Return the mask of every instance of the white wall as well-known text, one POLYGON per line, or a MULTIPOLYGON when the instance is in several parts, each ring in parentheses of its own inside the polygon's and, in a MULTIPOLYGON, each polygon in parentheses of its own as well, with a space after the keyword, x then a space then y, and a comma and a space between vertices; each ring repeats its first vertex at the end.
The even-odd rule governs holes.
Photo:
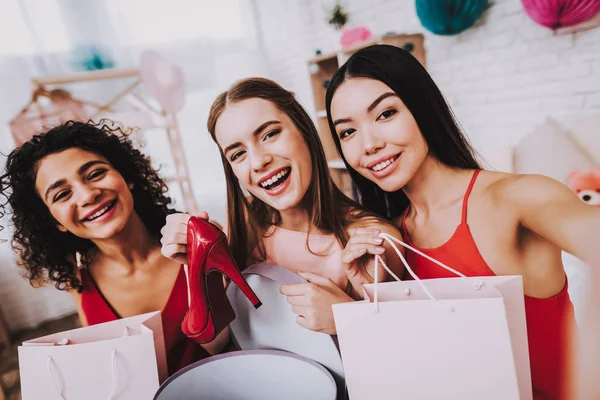
MULTIPOLYGON (((151 47, 172 62, 181 67, 185 75, 186 101, 183 109, 178 116, 184 149, 187 158, 194 194, 200 208, 209 212, 211 217, 224 224, 226 213, 226 189, 220 156, 206 129, 206 120, 210 106, 215 97, 235 80, 252 75, 268 76, 268 71, 258 48, 254 25, 253 11, 245 0, 239 0, 244 12, 247 35, 241 40, 229 40, 205 39, 142 47, 113 47, 119 67, 137 67, 141 51, 151 47)), ((49 319, 53 319, 75 311, 73 301, 68 293, 58 291, 51 286, 42 289, 32 288, 22 276, 23 272, 16 266, 15 258, 8 243, 0 243, 0 310, 4 313, 10 330, 16 330, 33 327, 49 319)), ((14 147, 14 142, 7 123, 27 102, 31 95, 30 78, 40 72, 35 70, 35 56, 1 56, 0 61, 0 121, 0 154, 7 155, 14 147)), ((168 139, 164 130, 143 131, 140 136, 145 145, 141 151, 149 155, 163 177, 172 176, 174 171, 168 139)), ((82 83, 66 87, 76 96, 101 103, 109 100, 132 82, 118 80, 99 83, 82 83)), ((71 15, 70 0, 62 0, 71 35, 81 34, 87 28, 92 30, 83 33, 93 38, 98 36, 94 24, 69 24, 83 17, 82 12, 92 19, 96 18, 96 8, 77 8, 78 13, 71 15)), ((169 193, 173 198, 177 209, 184 210, 177 184, 171 184, 169 193)), ((0 222, 5 229, 0 232, 0 239, 10 239, 11 233, 9 217, 4 217, 0 222)), ((66 59, 69 55, 60 53, 48 57, 56 60, 58 66, 67 67, 66 59)), ((5 157, 0 155, 0 167, 4 167, 5 157)), ((66 72, 53 70, 44 72, 56 74, 66 72)), ((189 12, 198 12, 198 5, 189 12)))
MULTIPOLYGON (((417 17, 414 0, 341 0, 350 16, 350 25, 365 25, 376 35, 392 31, 399 33, 424 33, 428 70, 450 103, 458 118, 477 149, 486 154, 489 148, 504 147, 515 143, 547 116, 551 116, 568 128, 583 115, 600 114, 600 28, 567 36, 553 36, 551 31, 534 23, 525 13, 519 0, 495 0, 493 6, 472 29, 453 37, 437 36, 425 31, 417 17)), ((314 113, 306 61, 314 55, 314 49, 321 49, 325 53, 334 49, 339 34, 327 25, 324 9, 333 5, 334 0, 256 0, 262 37, 269 67, 275 80, 298 94, 299 98, 309 111, 314 113)))

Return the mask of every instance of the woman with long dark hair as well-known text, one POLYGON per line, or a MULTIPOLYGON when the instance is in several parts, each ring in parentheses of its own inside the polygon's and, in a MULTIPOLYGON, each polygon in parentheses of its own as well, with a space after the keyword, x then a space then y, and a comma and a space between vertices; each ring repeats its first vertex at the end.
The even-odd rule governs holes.
MULTIPOLYGON (((392 220, 402 231, 407 244, 469 276, 523 275, 533 389, 535 399, 563 398, 568 360, 569 331, 574 324, 573 311, 561 258, 561 250, 565 250, 585 260, 594 261, 600 257, 597 244, 600 222, 600 209, 585 205, 564 185, 541 175, 520 175, 483 170, 440 91, 423 66, 409 53, 395 46, 377 45, 358 50, 334 75, 326 93, 326 108, 332 135, 358 190, 361 203, 368 209, 392 220)), ((420 278, 437 278, 454 276, 429 261, 407 250, 406 260, 420 278)))
MULTIPOLYGON (((382 231, 399 234, 393 226, 345 196, 335 185, 330 177, 323 149, 316 129, 310 117, 292 94, 273 81, 262 78, 249 78, 237 82, 214 100, 208 119, 208 131, 220 149, 227 182, 228 205, 228 240, 236 262, 241 267, 258 262, 271 262, 299 273, 310 282, 300 285, 282 285, 282 290, 298 315, 298 324, 310 329, 333 334, 335 330, 331 305, 335 303, 351 301, 362 296, 361 284, 372 280, 374 262, 365 260, 366 253, 387 255, 380 239, 373 240, 373 234, 382 231)), ((176 214, 167 218, 168 223, 163 230, 163 255, 185 262, 187 250, 185 246, 185 230, 189 215, 176 214)), ((402 273, 399 261, 390 259, 393 268, 402 273)), ((382 270, 379 276, 386 277, 382 270)))
POLYGON ((1 193, 7 198, 14 227, 12 246, 32 285, 52 283, 60 290, 67 290, 75 300, 82 325, 92 325, 161 309, 169 374, 193 362, 220 351, 227 339, 226 333, 203 348, 183 334, 180 325, 188 310, 186 275, 181 265, 162 256, 160 249, 160 231, 168 215, 174 212, 170 207, 171 199, 166 196, 167 184, 151 166, 150 159, 135 148, 125 132, 107 125, 71 121, 38 135, 11 152, 7 160, 5 174, 0 177, 1 193))

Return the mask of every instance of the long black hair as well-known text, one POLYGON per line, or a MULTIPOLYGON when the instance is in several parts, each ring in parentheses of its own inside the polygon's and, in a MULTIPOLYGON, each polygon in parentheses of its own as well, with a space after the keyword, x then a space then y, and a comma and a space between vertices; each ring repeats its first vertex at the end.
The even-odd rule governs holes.
POLYGON ((170 208, 171 200, 166 194, 167 188, 166 183, 152 166, 150 159, 135 148, 127 133, 119 128, 112 128, 113 124, 101 122, 97 124, 69 121, 31 139, 11 152, 6 163, 5 173, 0 178, 0 194, 8 200, 2 204, 1 215, 12 212, 12 222, 14 226, 14 234, 12 240, 12 248, 18 255, 18 264, 25 269, 27 277, 32 285, 36 286, 51 280, 59 290, 72 289, 81 290, 81 283, 77 277, 74 253, 78 252, 82 254, 84 261, 90 261, 86 256, 95 246, 90 240, 78 237, 69 232, 61 232, 57 227, 57 223, 37 192, 35 186, 38 163, 43 157, 71 148, 79 148, 105 157, 127 182, 133 184, 132 194, 134 202, 134 208, 148 230, 155 238, 159 245, 160 230, 165 223, 167 215, 175 211, 170 208))
POLYGON ((467 169, 476 169, 481 168, 476 158, 476 153, 462 132, 441 92, 421 63, 408 52, 398 47, 389 45, 374 45, 362 49, 353 54, 342 67, 337 70, 331 80, 326 93, 326 109, 329 126, 337 148, 352 178, 358 192, 360 202, 368 209, 390 219, 400 216, 410 203, 402 189, 395 192, 385 192, 374 183, 361 175, 348 164, 342 152, 339 138, 336 133, 331 114, 331 102, 336 89, 347 80, 354 78, 368 78, 383 82, 397 94, 411 112, 428 146, 430 154, 442 163, 448 166, 467 169))

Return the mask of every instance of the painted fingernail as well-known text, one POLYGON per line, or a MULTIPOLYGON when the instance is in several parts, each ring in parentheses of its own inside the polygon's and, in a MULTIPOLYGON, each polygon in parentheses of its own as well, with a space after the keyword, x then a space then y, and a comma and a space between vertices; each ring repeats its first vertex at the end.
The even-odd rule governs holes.
POLYGON ((366 252, 366 249, 363 248, 359 250, 359 254, 360 253, 362 254, 366 252))
POLYGON ((382 247, 378 247, 377 246, 376 251, 378 254, 384 253, 385 249, 382 247))
POLYGON ((373 237, 373 242, 377 244, 381 244, 383 242, 383 238, 379 237, 375 237, 374 239, 373 237))

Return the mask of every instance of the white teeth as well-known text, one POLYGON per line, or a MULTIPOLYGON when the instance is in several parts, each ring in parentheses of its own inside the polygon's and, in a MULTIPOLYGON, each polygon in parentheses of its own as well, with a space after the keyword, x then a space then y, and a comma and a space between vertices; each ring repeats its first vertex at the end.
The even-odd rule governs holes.
POLYGON ((112 203, 111 203, 97 212, 90 216, 91 217, 86 218, 87 221, 90 221, 95 219, 103 215, 112 205, 112 203))
POLYGON ((385 161, 375 165, 376 166, 371 167, 371 169, 375 171, 379 171, 383 169, 389 165, 393 162, 394 162, 397 157, 393 157, 385 161))
POLYGON ((277 174, 265 181, 260 184, 263 188, 265 188, 275 183, 280 179, 286 176, 287 176, 289 170, 287 170, 277 174))
POLYGON ((102 215, 108 208, 109 207, 106 207, 102 209, 96 213, 91 216, 90 219, 93 219, 98 217, 102 215))

